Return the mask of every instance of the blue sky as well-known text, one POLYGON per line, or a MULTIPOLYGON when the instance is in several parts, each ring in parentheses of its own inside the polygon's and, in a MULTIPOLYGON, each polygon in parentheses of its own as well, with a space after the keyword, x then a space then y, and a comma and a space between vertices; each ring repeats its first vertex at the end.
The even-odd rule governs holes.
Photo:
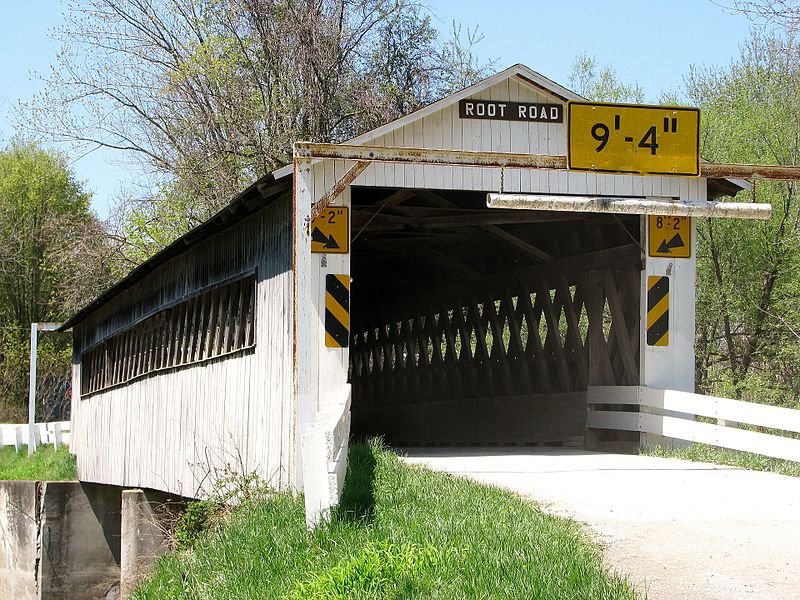
MULTIPOLYGON (((740 44, 747 39, 751 23, 744 17, 732 14, 709 0, 638 1, 634 0, 485 0, 428 0, 439 29, 447 29, 454 20, 471 29, 477 25, 484 38, 477 50, 483 59, 497 59, 498 69, 520 62, 565 86, 576 55, 586 52, 601 63, 612 65, 623 82, 641 84, 649 101, 657 100, 662 91, 679 90, 691 64, 702 66, 726 65, 738 55, 740 44)), ((0 0, 3 16, 0 26, 0 141, 7 142, 14 134, 14 106, 41 90, 42 82, 36 77, 47 73, 60 46, 49 34, 62 23, 67 4, 60 0, 0 0)), ((78 176, 94 194, 93 205, 99 215, 105 218, 121 187, 131 179, 130 165, 119 164, 118 155, 100 150, 81 158, 75 155, 73 166, 78 176)))

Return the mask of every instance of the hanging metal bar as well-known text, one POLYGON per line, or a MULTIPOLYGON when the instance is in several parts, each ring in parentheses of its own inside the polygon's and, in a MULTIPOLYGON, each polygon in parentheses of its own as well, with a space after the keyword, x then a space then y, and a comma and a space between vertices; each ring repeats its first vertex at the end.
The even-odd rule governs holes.
POLYGON ((648 214, 672 216, 733 218, 766 220, 770 218, 772 207, 768 204, 702 201, 698 202, 690 202, 664 197, 649 197, 645 198, 590 196, 564 196, 533 194, 505 194, 489 193, 487 197, 487 207, 492 208, 554 211, 598 213, 637 214, 648 214))

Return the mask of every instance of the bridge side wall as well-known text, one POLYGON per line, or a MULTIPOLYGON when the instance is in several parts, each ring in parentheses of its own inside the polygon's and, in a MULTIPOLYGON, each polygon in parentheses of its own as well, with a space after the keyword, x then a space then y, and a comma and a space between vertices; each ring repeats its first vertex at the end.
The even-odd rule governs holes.
POLYGON ((203 496, 213 488, 214 480, 228 471, 256 473, 280 490, 295 482, 292 374, 293 311, 291 198, 285 195, 255 214, 173 258, 122 295, 108 302, 76 327, 73 374, 72 435, 70 450, 76 455, 79 480, 129 487, 144 487, 189 497, 203 496), (86 350, 165 309, 240 276, 255 273, 255 346, 238 352, 199 362, 152 372, 124 383, 87 395, 81 395, 81 358, 86 350))

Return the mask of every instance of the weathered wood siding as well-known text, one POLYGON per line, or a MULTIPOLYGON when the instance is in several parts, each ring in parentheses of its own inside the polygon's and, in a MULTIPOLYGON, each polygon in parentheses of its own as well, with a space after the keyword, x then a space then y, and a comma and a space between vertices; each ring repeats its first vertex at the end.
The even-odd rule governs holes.
POLYGON ((72 436, 71 451, 76 454, 80 480, 158 489, 188 496, 202 495, 225 470, 256 472, 281 490, 294 482, 294 438, 292 392, 292 199, 286 195, 244 220, 166 263, 130 290, 112 300, 76 327, 73 377, 72 436), (256 271, 256 347, 205 362, 154 373, 123 385, 81 398, 80 393, 80 352, 160 310, 239 275, 256 271))

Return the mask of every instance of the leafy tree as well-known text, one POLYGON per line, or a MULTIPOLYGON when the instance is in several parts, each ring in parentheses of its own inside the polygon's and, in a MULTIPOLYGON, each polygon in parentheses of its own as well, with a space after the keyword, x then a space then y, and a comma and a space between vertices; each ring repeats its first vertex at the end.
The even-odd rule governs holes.
POLYGON ((615 71, 610 65, 600 66, 595 56, 594 58, 583 52, 574 59, 569 79, 570 84, 577 93, 590 100, 601 102, 613 102, 640 103, 644 102, 644 92, 639 84, 628 85, 619 80, 615 71))
MULTIPOLYGON (((697 383, 702 390, 760 401, 797 405, 800 395, 800 317, 797 308, 800 295, 800 215, 796 182, 760 182, 751 194, 756 200, 773 204, 773 219, 760 223, 710 219, 699 221, 697 383)), ((712 161, 778 164, 800 164, 800 49, 794 36, 776 37, 754 32, 750 41, 742 47, 739 59, 727 68, 694 69, 686 81, 689 95, 702 110, 702 156, 712 161)))
MULTIPOLYGON (((31 143, 15 142, 0 153, 0 289, 0 388, 4 392, 0 402, 0 418, 22 418, 26 401, 30 323, 62 320, 109 284, 111 251, 107 245, 102 226, 89 209, 90 196, 72 174, 63 155, 46 151, 31 143)), ((40 381, 63 401, 70 361, 69 340, 56 334, 42 337, 40 381)))
POLYGON ((121 232, 144 255, 208 217, 255 178, 291 160, 292 144, 295 140, 340 141, 419 108, 449 90, 475 81, 490 66, 478 64, 471 50, 479 38, 454 26, 449 38, 441 39, 422 6, 413 0, 91 0, 72 3, 67 25, 60 33, 65 46, 42 94, 26 110, 32 117, 25 120, 35 133, 62 141, 118 149, 138 157, 159 182, 160 193, 131 201, 131 217, 121 232))
POLYGON ((800 24, 800 3, 796 0, 734 0, 733 10, 745 14, 756 22, 768 23, 780 26, 788 31, 796 32, 800 24))

